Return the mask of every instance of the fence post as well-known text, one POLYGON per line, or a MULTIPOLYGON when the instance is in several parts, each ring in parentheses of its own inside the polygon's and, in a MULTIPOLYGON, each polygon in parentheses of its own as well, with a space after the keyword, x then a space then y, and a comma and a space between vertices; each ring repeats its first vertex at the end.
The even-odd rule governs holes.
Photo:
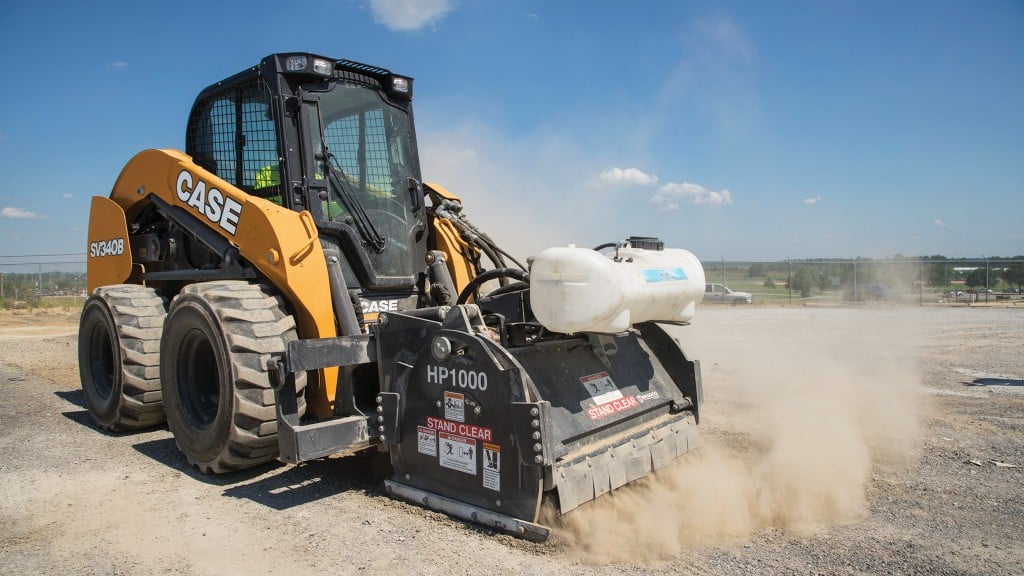
POLYGON ((989 261, 988 257, 985 257, 986 269, 986 285, 985 300, 987 304, 989 300, 989 292, 990 288, 989 283, 989 261))
POLYGON ((792 279, 792 268, 790 259, 787 256, 788 274, 787 286, 788 292, 788 296, 789 304, 792 304, 792 285, 791 287, 792 279))

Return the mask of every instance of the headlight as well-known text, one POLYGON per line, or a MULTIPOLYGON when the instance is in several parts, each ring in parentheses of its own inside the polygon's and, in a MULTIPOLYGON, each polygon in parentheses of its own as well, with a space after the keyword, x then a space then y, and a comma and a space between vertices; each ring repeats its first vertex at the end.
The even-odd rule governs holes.
POLYGON ((396 93, 405 94, 409 94, 409 82, 408 78, 400 77, 392 77, 392 91, 396 93))
POLYGON ((313 59, 313 72, 319 74, 328 76, 332 74, 333 70, 333 66, 329 61, 322 59, 313 59))

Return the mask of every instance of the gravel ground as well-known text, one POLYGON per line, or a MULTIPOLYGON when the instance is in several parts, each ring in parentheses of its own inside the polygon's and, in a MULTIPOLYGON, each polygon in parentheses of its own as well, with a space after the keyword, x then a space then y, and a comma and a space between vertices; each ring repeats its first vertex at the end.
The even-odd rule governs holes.
POLYGON ((0 314, 0 527, 0 574, 153 574, 513 574, 1024 574, 1024 434, 1024 309, 961 307, 776 308, 703 306, 694 323, 675 332, 688 354, 702 361, 705 401, 701 414, 702 447, 646 481, 625 488, 554 521, 554 537, 538 545, 494 533, 387 498, 363 457, 333 458, 298 467, 272 465, 220 478, 201 475, 185 463, 166 427, 129 435, 99 432, 85 410, 77 376, 76 313, 0 314))

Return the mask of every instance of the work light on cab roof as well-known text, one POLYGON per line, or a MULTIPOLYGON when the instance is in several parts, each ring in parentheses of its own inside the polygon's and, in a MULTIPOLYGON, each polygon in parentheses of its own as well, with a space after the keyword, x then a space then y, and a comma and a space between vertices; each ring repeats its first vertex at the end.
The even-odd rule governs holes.
POLYGON ((325 59, 312 57, 305 55, 294 55, 287 57, 285 64, 285 70, 289 72, 309 72, 320 75, 329 76, 333 73, 333 63, 325 59))

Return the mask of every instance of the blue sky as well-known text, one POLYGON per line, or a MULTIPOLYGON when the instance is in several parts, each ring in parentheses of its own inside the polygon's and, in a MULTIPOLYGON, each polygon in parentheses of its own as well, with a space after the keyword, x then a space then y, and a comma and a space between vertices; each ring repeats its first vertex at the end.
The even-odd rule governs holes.
POLYGON ((471 219, 519 257, 568 242, 587 247, 633 235, 655 235, 706 260, 760 260, 901 255, 1010 256, 1024 254, 1024 3, 1017 1, 654 2, 471 0, 148 1, 74 2, 6 0, 0 8, 0 51, 9 62, 0 101, 0 255, 84 252, 90 196, 107 194, 130 156, 146 148, 184 148, 184 123, 198 90, 280 51, 308 51, 375 64, 416 78, 416 118, 424 176, 461 196, 471 219))

